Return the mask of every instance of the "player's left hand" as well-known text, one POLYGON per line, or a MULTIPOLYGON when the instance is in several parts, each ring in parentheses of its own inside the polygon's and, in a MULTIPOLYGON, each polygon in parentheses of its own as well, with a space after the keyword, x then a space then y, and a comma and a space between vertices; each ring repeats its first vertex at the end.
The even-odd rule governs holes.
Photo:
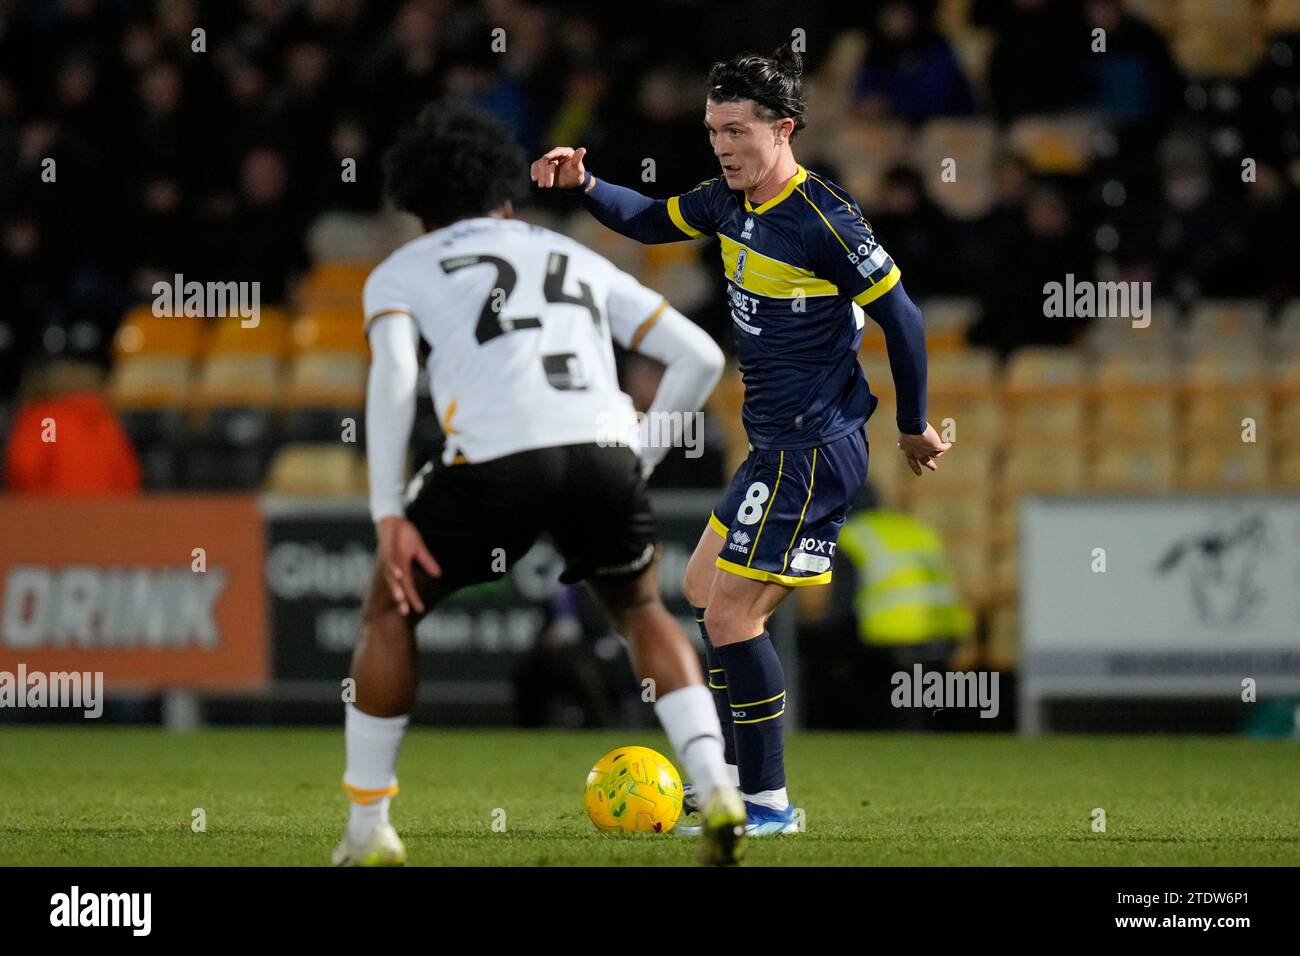
POLYGON ((408 615, 413 607, 421 614, 425 608, 418 592, 414 574, 416 563, 431 577, 441 577, 440 566, 428 550, 417 528, 406 518, 393 516, 381 519, 377 526, 379 560, 394 600, 403 616, 408 615))
POLYGON ((933 426, 927 423, 925 431, 919 435, 900 433, 898 446, 902 451, 913 474, 921 476, 923 467, 931 471, 937 471, 936 459, 949 449, 953 443, 942 441, 933 426))

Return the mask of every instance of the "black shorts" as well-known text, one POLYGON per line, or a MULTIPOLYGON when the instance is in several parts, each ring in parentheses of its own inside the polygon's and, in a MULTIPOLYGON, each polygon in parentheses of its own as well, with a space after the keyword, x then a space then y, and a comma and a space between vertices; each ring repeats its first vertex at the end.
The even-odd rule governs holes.
POLYGON ((504 569, 511 569, 543 533, 547 534, 567 562, 560 581, 571 584, 589 577, 619 577, 639 573, 655 558, 656 529, 638 457, 627 447, 581 444, 529 450, 482 463, 449 465, 431 460, 414 476, 407 490, 406 516, 416 527, 443 571, 443 582, 459 587, 501 578, 504 569))

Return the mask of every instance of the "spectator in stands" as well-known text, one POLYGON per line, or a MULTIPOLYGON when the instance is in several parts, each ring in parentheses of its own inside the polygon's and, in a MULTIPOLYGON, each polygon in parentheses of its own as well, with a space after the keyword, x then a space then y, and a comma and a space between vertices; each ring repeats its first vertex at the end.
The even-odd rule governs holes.
POLYGON ((953 261, 954 225, 925 194, 922 176, 910 166, 898 165, 887 170, 882 179, 879 205, 870 212, 869 219, 881 243, 897 261, 906 263, 908 287, 920 296, 959 291, 967 286, 963 282, 964 277, 953 261))
POLYGON ((1049 282, 1065 283, 1067 274, 1073 274, 1076 282, 1094 279, 1095 253, 1076 221, 1061 187, 1041 182, 1033 188, 1025 205, 1021 228, 1000 237, 992 271, 984 277, 980 318, 969 332, 970 343, 992 347, 1004 355, 1024 345, 1065 345, 1076 341, 1087 323, 1087 318, 1046 317, 1044 286, 1049 282))
POLYGON ((971 23, 991 28, 996 36, 988 67, 988 82, 995 112, 1004 121, 1027 115, 1067 111, 1081 108, 1087 101, 1086 58, 1089 54, 1089 34, 1084 25, 1078 0, 974 0, 971 10, 971 23))
POLYGON ((950 45, 933 26, 933 2, 914 3, 903 0, 888 0, 875 11, 869 30, 870 43, 857 82, 857 108, 860 115, 869 118, 893 117, 916 123, 938 116, 964 116, 973 112, 974 102, 965 77, 950 45))
POLYGON ((1111 122, 1122 127, 1160 126, 1160 118, 1167 114, 1180 94, 1181 77, 1163 37, 1145 21, 1127 12, 1120 0, 1088 0, 1085 9, 1088 31, 1104 30, 1105 53, 1087 58, 1092 88, 1092 105, 1111 122))
POLYGON ((95 366, 81 363, 57 363, 46 368, 40 375, 28 375, 28 397, 15 414, 5 451, 4 471, 6 491, 11 494, 84 495, 134 494, 141 489, 141 471, 132 445, 100 392, 101 375, 95 366))

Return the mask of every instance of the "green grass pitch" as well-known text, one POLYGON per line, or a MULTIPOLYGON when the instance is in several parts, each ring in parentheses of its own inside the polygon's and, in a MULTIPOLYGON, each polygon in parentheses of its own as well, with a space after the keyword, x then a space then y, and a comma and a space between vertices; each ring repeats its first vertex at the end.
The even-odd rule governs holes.
MULTIPOLYGON (((792 797, 806 810, 807 833, 750 842, 749 865, 1300 865, 1300 756, 1294 743, 1228 738, 1148 737, 1063 737, 1029 741, 1000 736, 798 733, 788 739, 788 765, 792 797), (1093 832, 1091 813, 1104 808, 1107 832, 1093 832)), ((344 760, 341 728, 216 730, 178 736, 151 729, 11 728, 0 729, 0 865, 326 865, 346 816, 346 801, 338 786, 344 760), (205 812, 206 832, 192 832, 193 810, 205 812)), ((673 835, 607 835, 596 832, 581 809, 585 772, 605 750, 637 742, 670 753, 662 736, 638 732, 549 732, 416 729, 407 736, 399 764, 402 790, 391 817, 407 843, 412 865, 685 865, 692 861, 693 840, 673 835), (505 832, 493 832, 494 811, 504 810, 505 832)))

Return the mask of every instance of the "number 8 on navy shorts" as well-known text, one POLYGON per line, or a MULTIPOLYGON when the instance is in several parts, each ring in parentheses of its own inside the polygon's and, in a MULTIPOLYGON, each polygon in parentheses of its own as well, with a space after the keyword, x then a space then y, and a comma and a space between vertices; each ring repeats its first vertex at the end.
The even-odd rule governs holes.
POLYGON ((710 527, 725 539, 715 566, 747 578, 796 586, 825 584, 830 581, 837 539, 852 504, 867 476, 868 448, 864 427, 826 445, 802 450, 752 450, 734 476, 720 504, 710 517, 710 527))

